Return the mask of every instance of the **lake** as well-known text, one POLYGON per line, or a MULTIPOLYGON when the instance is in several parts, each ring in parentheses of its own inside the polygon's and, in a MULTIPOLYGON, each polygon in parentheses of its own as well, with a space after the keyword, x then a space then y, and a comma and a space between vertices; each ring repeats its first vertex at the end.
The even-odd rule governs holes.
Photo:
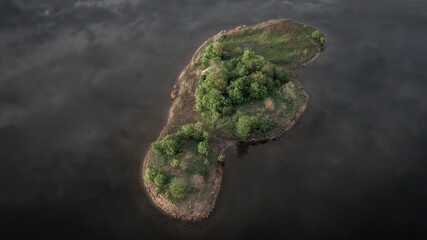
POLYGON ((424 239, 427 233, 427 46, 427 2, 422 0, 346 1, 329 0, 289 1, 159 1, 114 0, 92 1, 46 0, 37 1, 3 0, 0 5, 0 206, 2 233, 8 239, 90 239, 259 239, 263 238, 280 239, 424 239), (151 142, 155 141, 166 122, 171 101, 170 93, 177 78, 197 48, 207 39, 222 30, 279 18, 288 18, 320 29, 326 36, 326 48, 317 59, 298 71, 298 78, 310 97, 308 108, 293 128, 278 140, 252 146, 240 145, 227 149, 222 188, 215 210, 208 219, 194 223, 171 219, 161 213, 151 204, 141 185, 140 173, 142 161, 151 142))

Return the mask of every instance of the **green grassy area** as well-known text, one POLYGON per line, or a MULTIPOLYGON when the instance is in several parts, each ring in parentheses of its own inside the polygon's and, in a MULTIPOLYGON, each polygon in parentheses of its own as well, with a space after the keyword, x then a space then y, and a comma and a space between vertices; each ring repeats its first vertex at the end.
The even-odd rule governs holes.
POLYGON ((173 202, 183 202, 195 193, 199 193, 198 199, 205 202, 211 192, 207 181, 218 161, 224 161, 224 156, 220 154, 219 142, 226 140, 244 140, 268 138, 276 134, 284 122, 293 118, 305 102, 306 98, 300 86, 297 84, 295 70, 320 51, 325 41, 323 34, 313 28, 287 20, 275 20, 248 27, 243 26, 220 34, 206 42, 197 52, 181 81, 174 114, 161 134, 158 141, 152 144, 151 162, 144 176, 145 181, 153 183, 157 188, 157 193, 163 195, 173 202), (194 181, 200 177, 204 182, 194 181))

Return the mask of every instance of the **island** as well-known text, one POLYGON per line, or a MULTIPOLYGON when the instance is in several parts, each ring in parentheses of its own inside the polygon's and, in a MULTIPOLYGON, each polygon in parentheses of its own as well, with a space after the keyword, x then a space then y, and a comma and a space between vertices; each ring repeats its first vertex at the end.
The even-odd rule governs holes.
POLYGON ((297 80, 296 70, 314 59, 324 49, 325 37, 321 32, 309 26, 286 19, 279 19, 261 23, 251 26, 241 25, 234 29, 220 32, 203 43, 197 50, 189 63, 181 73, 171 94, 173 100, 167 123, 156 141, 152 143, 143 161, 141 179, 148 195, 154 204, 165 213, 175 218, 194 221, 207 218, 213 210, 220 191, 225 158, 224 151, 228 146, 240 142, 259 142, 277 138, 291 128, 306 108, 309 97, 297 80))

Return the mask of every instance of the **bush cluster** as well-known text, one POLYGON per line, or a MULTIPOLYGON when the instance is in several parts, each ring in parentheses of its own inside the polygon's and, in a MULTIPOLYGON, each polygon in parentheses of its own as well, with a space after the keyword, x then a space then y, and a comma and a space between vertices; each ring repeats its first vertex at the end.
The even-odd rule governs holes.
POLYGON ((323 35, 319 30, 315 30, 314 32, 313 30, 312 36, 311 34, 312 39, 316 41, 322 45, 324 45, 325 41, 325 39, 323 35))
POLYGON ((162 139, 158 141, 151 144, 154 154, 177 160, 174 156, 181 150, 181 144, 185 143, 185 139, 193 139, 202 143, 203 147, 199 147, 200 154, 207 156, 210 150, 209 144, 210 134, 203 129, 202 124, 200 122, 193 124, 187 124, 182 126, 180 131, 173 135, 167 135, 162 139))
POLYGON ((148 182, 154 182, 155 185, 161 190, 167 189, 168 185, 173 177, 172 175, 164 172, 160 170, 156 170, 149 168, 148 167, 144 175, 144 180, 148 182))
POLYGON ((178 144, 176 141, 172 136, 168 135, 161 140, 157 142, 152 143, 152 148, 154 152, 155 153, 161 155, 173 156, 178 152, 179 148, 178 144))
POLYGON ((242 139, 248 138, 251 132, 260 133, 268 132, 271 128, 271 123, 269 119, 264 117, 260 117, 252 116, 250 117, 245 115, 240 117, 239 118, 236 124, 236 136, 242 139))
POLYGON ((173 178, 169 186, 169 191, 167 195, 169 198, 177 200, 185 200, 191 192, 192 189, 188 186, 186 185, 184 181, 176 178, 173 178))
MULTIPOLYGON (((229 115, 233 112, 233 106, 248 102, 252 100, 263 99, 270 95, 274 88, 283 84, 289 81, 289 73, 285 72, 282 76, 277 76, 275 65, 265 59, 261 56, 257 55, 249 49, 246 49, 239 57, 230 59, 225 59, 219 64, 213 64, 205 77, 201 78, 201 81, 195 92, 196 104, 195 109, 205 115, 210 115, 213 120, 229 115)), ((210 53, 212 48, 208 47, 206 51, 210 53)))

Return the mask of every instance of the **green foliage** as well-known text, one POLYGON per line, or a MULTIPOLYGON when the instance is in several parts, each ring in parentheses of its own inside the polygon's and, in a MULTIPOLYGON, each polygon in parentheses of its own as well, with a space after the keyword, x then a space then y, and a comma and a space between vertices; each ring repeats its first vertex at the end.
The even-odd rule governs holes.
POLYGON ((239 61, 232 73, 235 78, 247 76, 249 73, 249 72, 246 67, 245 65, 240 62, 239 61))
POLYGON ((206 78, 206 81, 212 83, 214 87, 222 92, 224 92, 226 89, 227 88, 229 75, 227 71, 224 67, 220 67, 222 68, 219 68, 209 72, 206 78))
POLYGON ((267 77, 274 78, 276 77, 276 66, 270 62, 266 62, 262 68, 261 67, 261 72, 265 74, 267 77))
POLYGON ((295 100, 297 96, 296 95, 296 87, 294 83, 293 82, 289 82, 285 84, 282 91, 283 91, 286 100, 295 100))
POLYGON ((218 156, 217 160, 220 162, 224 162, 225 157, 226 156, 222 154, 218 156))
POLYGON ((208 156, 209 152, 210 152, 210 148, 208 142, 204 141, 203 141, 198 144, 198 152, 202 155, 208 156))
POLYGON ((223 53, 224 46, 223 43, 217 42, 216 42, 212 44, 214 55, 215 53, 215 57, 221 57, 223 53))
POLYGON ((217 118, 221 116, 221 111, 224 106, 226 106, 226 100, 225 98, 219 90, 214 87, 204 86, 203 82, 201 85, 196 91, 195 98, 196 96, 196 110, 198 111, 202 111, 205 109, 209 111, 212 116, 217 118))
POLYGON ((204 140, 208 137, 210 137, 210 134, 204 131, 202 125, 202 123, 198 122, 194 124, 187 124, 182 126, 180 132, 179 130, 176 134, 177 138, 181 139, 186 138, 191 138, 195 140, 200 141, 204 140))
POLYGON ((290 75, 288 70, 284 71, 284 72, 281 78, 280 77, 280 81, 283 83, 286 83, 290 81, 290 75))
POLYGON ((315 30, 312 34, 311 36, 313 40, 314 40, 318 42, 322 45, 325 43, 325 39, 323 35, 319 30, 315 30))
POLYGON ((255 82, 259 84, 260 85, 266 85, 267 81, 267 76, 263 73, 259 71, 255 72, 249 75, 249 77, 251 81, 251 82, 255 82))
POLYGON ((236 136, 240 138, 241 139, 245 139, 249 136, 251 132, 260 133, 267 132, 272 129, 271 128, 271 124, 269 119, 264 117, 259 117, 253 116, 251 117, 244 115, 240 117, 239 118, 236 125, 236 136))
POLYGON ((171 163, 169 164, 173 167, 180 167, 180 161, 177 159, 172 159, 171 163))
POLYGON ((247 68, 250 73, 254 72, 255 71, 261 70, 261 69, 265 63, 265 59, 261 56, 257 55, 252 51, 248 49, 246 49, 243 54, 242 57, 241 61, 243 65, 247 68))
POLYGON ((203 163, 205 166, 209 166, 210 164, 210 162, 208 158, 205 158, 203 162, 203 163))
POLYGON ((148 167, 144 175, 144 180, 148 182, 153 182, 155 178, 157 175, 156 171, 153 170, 149 168, 148 167))
POLYGON ((244 102, 248 94, 249 86, 249 78, 246 76, 237 79, 231 82, 230 86, 227 88, 227 92, 232 103, 235 104, 240 104, 244 102))
POLYGON ((227 34, 221 34, 219 38, 222 40, 226 40, 227 38, 227 34))
POLYGON ((202 66, 206 68, 207 67, 209 66, 210 62, 210 60, 215 59, 219 59, 222 53, 222 46, 220 43, 216 43, 218 44, 212 45, 212 44, 207 47, 202 57, 202 66))
POLYGON ((271 123, 269 119, 264 117, 258 117, 252 116, 250 120, 251 127, 251 131, 259 134, 260 133, 268 132, 271 128, 271 123))
POLYGON ((250 86, 250 97, 253 99, 264 99, 267 95, 268 94, 267 89, 264 85, 262 85, 257 82, 252 82, 250 86))
POLYGON ((183 180, 175 178, 173 178, 170 183, 169 188, 170 193, 170 197, 176 200, 185 200, 191 192, 191 189, 187 186, 183 180))
POLYGON ((173 137, 169 135, 167 135, 161 140, 157 142, 152 143, 152 148, 154 153, 160 155, 174 156, 179 150, 178 144, 177 143, 173 137))
POLYGON ((155 175, 154 181, 155 185, 159 187, 161 189, 165 187, 169 182, 169 177, 162 173, 155 175))
POLYGON ((250 133, 251 129, 251 121, 250 117, 246 116, 243 116, 239 118, 237 123, 236 126, 236 136, 240 138, 240 139, 244 139, 248 137, 250 133))
MULTIPOLYGON (((201 82, 198 86, 195 92, 196 103, 195 110, 201 112, 203 117, 210 117, 212 126, 214 126, 214 120, 217 120, 233 112, 233 106, 242 104, 251 100, 263 99, 267 97, 280 82, 288 81, 289 77, 287 73, 280 79, 276 79, 276 66, 270 62, 265 60, 262 56, 256 55, 251 49, 246 49, 240 57, 225 60, 219 65, 212 66, 206 75, 206 78, 201 77, 201 82)), ((215 52, 213 48, 208 47, 205 53, 215 52)), ((211 46, 217 46, 215 43, 211 46)))
POLYGON ((211 136, 208 132, 204 132, 203 135, 203 140, 205 141, 209 141, 211 137, 211 136))

